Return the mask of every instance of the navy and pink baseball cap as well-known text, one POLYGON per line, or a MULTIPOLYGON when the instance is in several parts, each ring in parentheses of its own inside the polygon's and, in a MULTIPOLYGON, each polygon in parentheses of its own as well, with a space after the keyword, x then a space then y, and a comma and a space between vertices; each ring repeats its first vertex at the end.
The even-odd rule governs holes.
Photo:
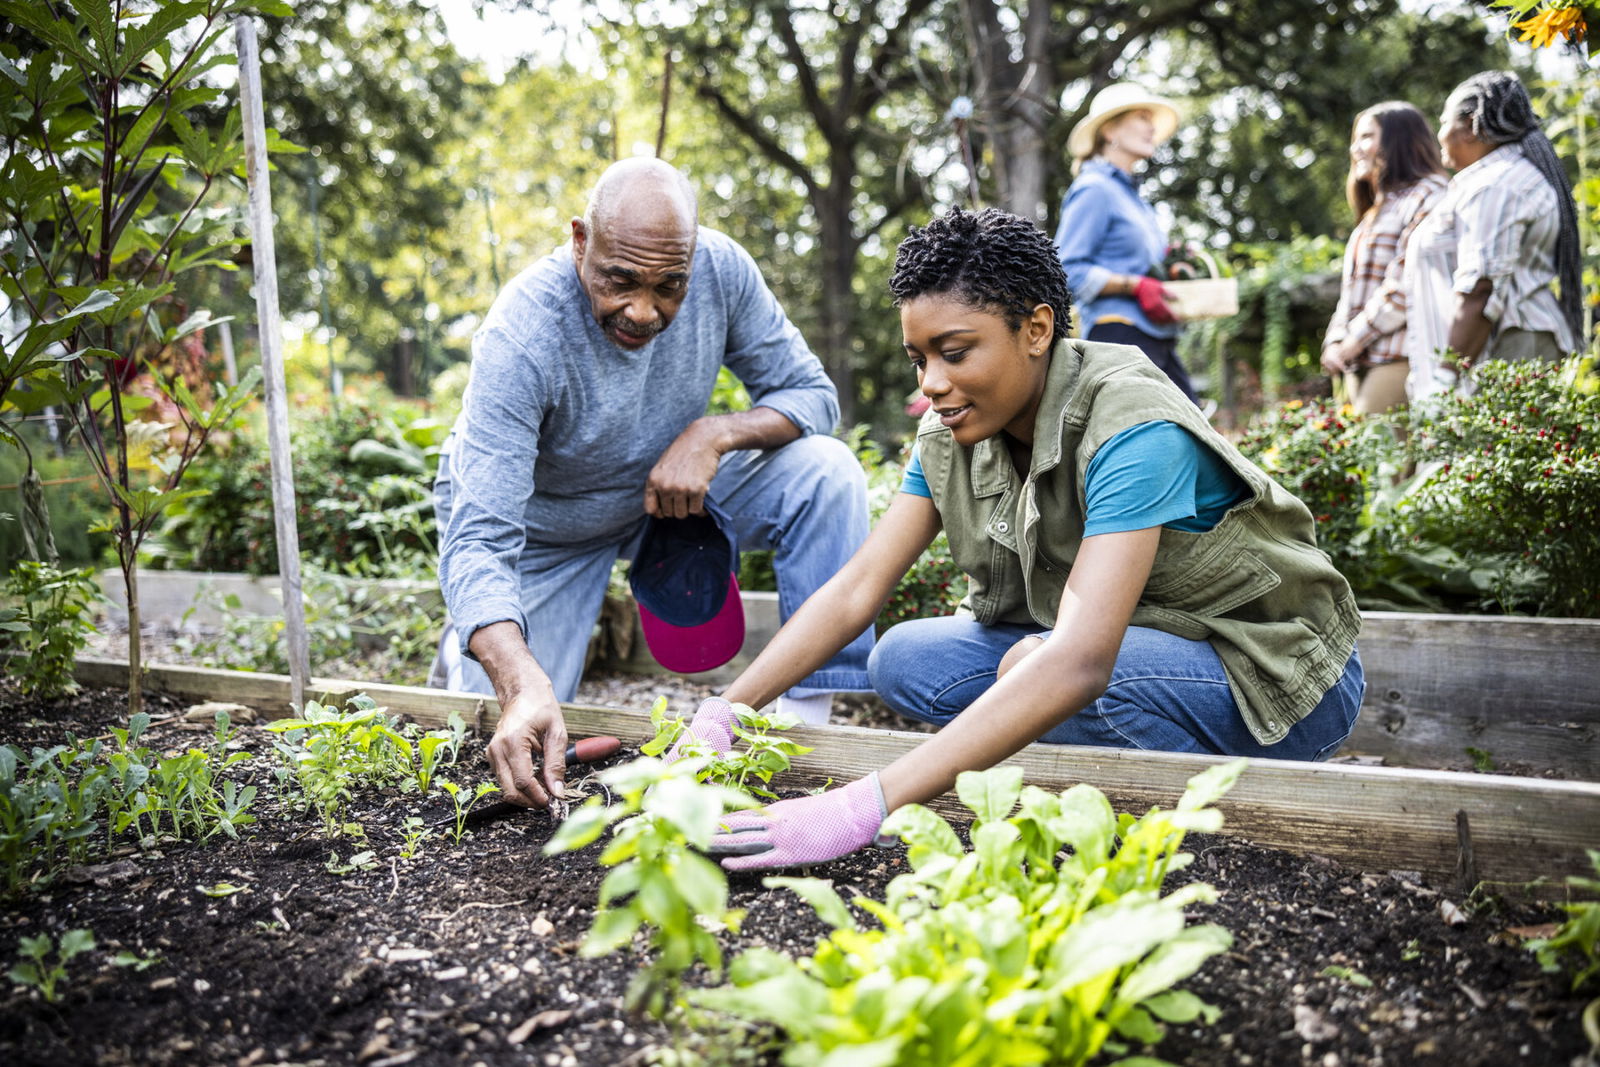
POLYGON ((647 517, 643 537, 630 569, 630 585, 640 613, 642 632, 653 657, 669 671, 697 674, 724 665, 738 653, 744 641, 745 623, 737 579, 739 556, 731 520, 707 499, 704 514, 679 519, 647 517))

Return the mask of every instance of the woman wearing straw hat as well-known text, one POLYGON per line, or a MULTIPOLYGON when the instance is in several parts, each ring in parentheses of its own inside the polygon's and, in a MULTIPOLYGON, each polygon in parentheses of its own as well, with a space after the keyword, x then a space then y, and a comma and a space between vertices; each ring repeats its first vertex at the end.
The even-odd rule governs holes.
POLYGON ((1178 112, 1172 103, 1131 83, 1116 83, 1094 96, 1089 112, 1073 129, 1067 142, 1077 176, 1064 200, 1055 242, 1080 312, 1080 332, 1089 340, 1138 346, 1193 401, 1199 402, 1175 348, 1179 326, 1161 282, 1147 273, 1161 264, 1167 249, 1167 233, 1149 203, 1139 194, 1134 173, 1177 130, 1178 112))

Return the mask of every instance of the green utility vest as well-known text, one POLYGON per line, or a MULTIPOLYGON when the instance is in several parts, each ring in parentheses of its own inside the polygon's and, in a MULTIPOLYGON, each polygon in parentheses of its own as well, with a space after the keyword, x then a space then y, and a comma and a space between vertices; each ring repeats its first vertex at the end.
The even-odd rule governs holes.
POLYGON ((1137 348, 1096 342, 1066 341, 1055 349, 1036 421, 1031 466, 1025 479, 1019 478, 1002 437, 960 447, 931 410, 919 426, 917 448, 956 563, 970 576, 970 591, 958 610, 985 624, 1009 623, 1053 628, 1065 583, 1082 542, 1086 508, 1084 486, 1090 462, 1103 444, 1125 428, 1153 420, 1174 422, 1221 456, 1251 492, 1210 531, 1194 533, 1162 528, 1155 562, 1131 622, 1193 640, 1208 640, 1219 654, 1245 722, 1258 741, 1267 746, 1282 739, 1340 677, 1354 648, 1361 619, 1348 583, 1316 546, 1313 520, 1306 506, 1241 455, 1137 348))

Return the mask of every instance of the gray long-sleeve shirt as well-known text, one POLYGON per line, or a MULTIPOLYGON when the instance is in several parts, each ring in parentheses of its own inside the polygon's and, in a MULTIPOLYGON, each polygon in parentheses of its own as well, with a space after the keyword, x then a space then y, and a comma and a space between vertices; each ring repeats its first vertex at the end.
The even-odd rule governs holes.
POLYGON ((453 500, 447 523, 441 532, 439 577, 444 598, 464 644, 476 629, 500 621, 523 622, 516 563, 526 544, 593 546, 624 541, 643 516, 643 490, 650 470, 673 440, 706 409, 720 365, 726 365, 745 385, 754 403, 782 413, 805 434, 831 432, 839 416, 836 391, 818 360, 785 314, 748 253, 723 234, 699 228, 687 294, 673 323, 644 348, 627 352, 603 336, 577 278, 569 244, 524 270, 500 293, 473 339, 472 369, 464 406, 447 443, 453 500))

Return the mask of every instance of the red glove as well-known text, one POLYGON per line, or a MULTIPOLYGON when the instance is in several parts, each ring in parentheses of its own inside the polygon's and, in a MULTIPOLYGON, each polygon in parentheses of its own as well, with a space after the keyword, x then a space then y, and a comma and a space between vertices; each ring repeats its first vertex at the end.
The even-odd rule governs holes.
POLYGON ((1176 317, 1166 301, 1166 292, 1161 282, 1148 276, 1141 276, 1135 285, 1134 294, 1142 311, 1154 324, 1168 324, 1176 321, 1176 317))

